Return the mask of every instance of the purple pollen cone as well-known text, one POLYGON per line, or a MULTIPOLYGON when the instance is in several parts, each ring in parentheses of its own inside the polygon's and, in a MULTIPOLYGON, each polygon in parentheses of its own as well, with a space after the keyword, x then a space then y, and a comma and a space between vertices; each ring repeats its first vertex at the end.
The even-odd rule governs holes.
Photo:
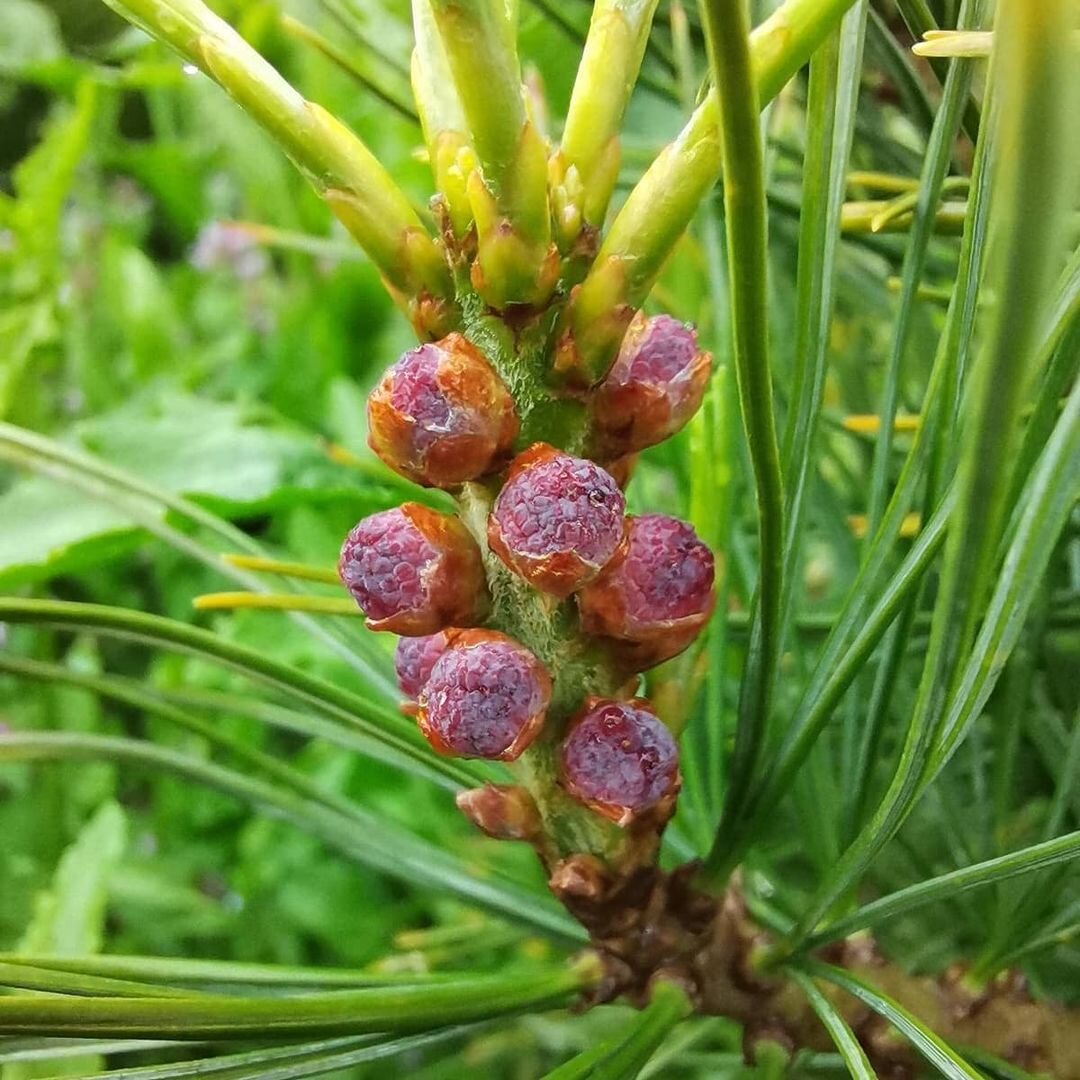
POLYGON ((615 457, 638 451, 663 441, 681 429, 699 408, 705 392, 711 368, 711 355, 700 350, 694 329, 665 314, 649 318, 638 312, 627 332, 615 363, 596 391, 593 403, 593 417, 596 428, 597 448, 606 456, 615 457))
POLYGON ((635 343, 636 347, 620 356, 617 366, 625 370, 629 380, 645 381, 659 384, 671 381, 691 364, 698 351, 696 336, 694 329, 668 315, 658 315, 647 320, 644 331, 635 343))
POLYGON ((417 637, 403 637, 399 639, 395 652, 395 670, 399 687, 408 699, 415 700, 426 683, 435 663, 449 645, 446 633, 440 631, 439 633, 417 637))
POLYGON ((418 724, 427 741, 439 752, 457 757, 514 760, 533 742, 542 728, 551 694, 551 682, 547 672, 532 653, 509 637, 488 630, 460 632, 437 660, 419 697, 418 724))
POLYGON ((611 563, 595 581, 584 588, 577 598, 585 631, 613 638, 630 645, 622 651, 639 671, 671 657, 689 645, 708 620, 714 606, 714 556, 688 523, 666 515, 652 514, 628 518, 625 555, 611 563))
POLYGON ((625 825, 642 812, 674 797, 680 785, 677 746, 669 730, 652 712, 648 702, 640 699, 625 702, 593 698, 574 722, 561 748, 562 783, 574 798, 621 825, 625 825))
POLYGON ((625 500, 614 478, 594 462, 563 453, 539 443, 515 459, 507 481, 497 499, 489 520, 488 536, 491 547, 507 565, 540 590, 563 598, 597 575, 618 551, 623 539, 625 500))
POLYGON ((343 545, 338 567, 340 578, 366 616, 370 629, 386 630, 410 636, 432 634, 448 626, 472 625, 482 617, 487 605, 486 581, 479 548, 459 519, 411 502, 365 518, 352 529, 343 545))

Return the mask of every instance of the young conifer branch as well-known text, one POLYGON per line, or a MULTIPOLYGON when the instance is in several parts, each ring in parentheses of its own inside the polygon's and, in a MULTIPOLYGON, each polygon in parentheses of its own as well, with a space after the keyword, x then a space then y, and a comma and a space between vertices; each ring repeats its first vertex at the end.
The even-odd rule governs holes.
MULTIPOLYGON (((575 346, 574 360, 564 359, 563 368, 578 373, 578 381, 593 382, 602 377, 614 356, 634 310, 644 301, 669 254, 685 231, 698 208, 720 176, 722 162, 719 133, 719 101, 714 88, 676 138, 660 154, 630 194, 612 224, 593 265, 568 310, 568 329, 575 346)), ((838 23, 854 0, 788 0, 750 35, 750 50, 759 105, 764 108, 838 23)))
MULTIPOLYGON (((553 160, 554 179, 566 188, 571 211, 576 211, 577 225, 602 226, 617 177, 620 162, 619 137, 624 113, 641 67, 657 0, 600 0, 594 5, 589 30, 573 89, 560 147, 553 160)), ((567 222, 567 232, 573 236, 572 222, 567 222)))
POLYGON ((440 251, 402 191, 358 137, 322 107, 304 98, 226 22, 198 0, 106 0, 110 7, 177 51, 181 56, 213 79, 273 136, 377 266, 391 294, 404 307, 422 336, 439 336, 455 325, 457 317, 450 276, 440 251))
POLYGON ((412 0, 412 17, 415 42, 411 65, 412 87, 426 142, 437 193, 445 208, 453 234, 459 240, 463 239, 472 221, 466 182, 476 166, 475 156, 469 146, 468 124, 455 88, 449 63, 435 19, 430 0, 412 0))
POLYGON ((552 244, 547 179, 547 155, 544 141, 527 113, 516 46, 516 29, 504 0, 429 0, 478 164, 467 176, 467 195, 476 227, 477 255, 472 267, 472 284, 488 304, 500 310, 511 304, 539 305, 550 298, 558 279, 558 251, 552 244))

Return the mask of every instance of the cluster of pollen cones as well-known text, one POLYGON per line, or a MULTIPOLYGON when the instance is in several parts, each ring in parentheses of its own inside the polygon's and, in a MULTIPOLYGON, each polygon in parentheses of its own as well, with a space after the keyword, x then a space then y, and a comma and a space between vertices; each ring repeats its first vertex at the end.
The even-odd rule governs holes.
MULTIPOLYGON (((553 604, 570 604, 583 640, 594 642, 635 686, 637 674, 684 651, 705 626, 714 605, 713 556, 688 523, 660 514, 629 516, 619 481, 633 455, 679 431, 700 406, 711 366, 692 329, 667 316, 636 316, 608 375, 588 395, 588 457, 577 457, 541 442, 518 449, 519 421, 512 394, 477 347, 458 332, 408 351, 388 370, 369 398, 370 443, 392 469, 420 485, 451 490, 482 479, 496 490, 483 535, 475 536, 460 518, 413 502, 367 517, 352 528, 341 550, 338 574, 373 628, 402 635, 395 658, 399 684, 425 738, 441 755, 514 761, 546 732, 554 676, 527 645, 487 625, 493 609, 484 549, 553 604)), ((672 799, 679 786, 678 753, 673 737, 645 699, 585 696, 559 730, 559 782, 572 798, 619 824, 672 799)))

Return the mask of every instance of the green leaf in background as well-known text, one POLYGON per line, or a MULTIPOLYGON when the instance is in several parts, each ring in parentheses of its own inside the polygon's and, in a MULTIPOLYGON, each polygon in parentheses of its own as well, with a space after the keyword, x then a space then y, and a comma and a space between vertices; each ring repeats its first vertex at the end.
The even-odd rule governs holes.
POLYGON ((62 856, 49 889, 39 896, 34 917, 19 945, 20 950, 76 956, 99 951, 103 941, 105 911, 109 878, 124 852, 127 841, 126 816, 116 803, 105 803, 87 823, 73 843, 62 856))
MULTIPOLYGON (((110 880, 125 852, 128 841, 128 823, 123 810, 114 802, 105 802, 90 819, 61 857, 49 887, 38 895, 32 920, 18 946, 19 951, 70 956, 80 956, 98 952, 104 943, 106 910, 110 880)), ((0 1080, 35 1080, 39 1077, 74 1075, 93 1068, 100 1058, 88 1057, 66 1061, 61 1064, 11 1063, 0 1065, 0 1080)))
POLYGON ((4 208, 3 223, 11 232, 7 251, 0 251, 0 398, 0 420, 19 413, 19 391, 38 354, 56 340, 59 331, 55 313, 57 277, 60 271, 61 215, 75 177, 77 167, 86 151, 100 102, 95 85, 84 81, 78 88, 74 109, 59 109, 46 136, 30 155, 21 161, 13 172, 14 201, 4 208))
MULTIPOLYGON (((364 483, 361 473, 330 460, 323 447, 311 436, 240 407, 171 394, 150 408, 133 405, 76 427, 79 444, 111 465, 116 466, 167 492, 190 496, 211 510, 226 517, 264 514, 276 508, 334 501, 355 507, 357 518, 395 497, 387 490, 364 483)), ((0 497, 0 519, 7 523, 0 533, 0 589, 87 567, 133 546, 140 539, 127 516, 97 499, 62 488, 42 478, 18 481, 0 497)))
MULTIPOLYGON (((63 45, 60 39, 57 23, 45 7, 33 0, 6 0, 0 13, 0 74, 11 68, 30 62, 41 62, 56 59, 63 54, 63 45)), ((0 90, 0 102, 4 98, 0 90)))

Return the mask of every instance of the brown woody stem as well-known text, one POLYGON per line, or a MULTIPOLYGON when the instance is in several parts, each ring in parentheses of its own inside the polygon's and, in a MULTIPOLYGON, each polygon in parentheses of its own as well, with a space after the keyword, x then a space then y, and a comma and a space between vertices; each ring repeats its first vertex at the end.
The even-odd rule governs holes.
MULTIPOLYGON (((619 877, 607 875, 589 859, 575 858, 560 864, 551 880, 551 888, 589 932, 594 948, 603 961, 605 976, 589 997, 596 1003, 622 996, 639 1005, 647 1001, 652 980, 661 973, 689 988, 697 1014, 724 1016, 743 1024, 746 1053, 763 1041, 795 1049, 831 1050, 831 1041, 802 989, 782 972, 763 972, 756 961, 767 950, 768 936, 749 914, 737 880, 719 898, 698 891, 692 883, 696 867, 691 863, 668 875, 650 866, 619 877)), ((822 958, 897 1003, 959 1051, 969 1048, 1057 1080, 1080 1080, 1080 1011, 1033 999, 1021 974, 1009 971, 985 987, 973 987, 959 967, 937 976, 912 975, 883 957, 870 934, 860 933, 823 949, 822 958)), ((907 1080, 920 1074, 919 1056, 879 1015, 844 991, 822 980, 818 986, 851 1027, 879 1076, 907 1080)), ((828 975, 830 967, 812 960, 805 968, 813 976, 828 975)))

